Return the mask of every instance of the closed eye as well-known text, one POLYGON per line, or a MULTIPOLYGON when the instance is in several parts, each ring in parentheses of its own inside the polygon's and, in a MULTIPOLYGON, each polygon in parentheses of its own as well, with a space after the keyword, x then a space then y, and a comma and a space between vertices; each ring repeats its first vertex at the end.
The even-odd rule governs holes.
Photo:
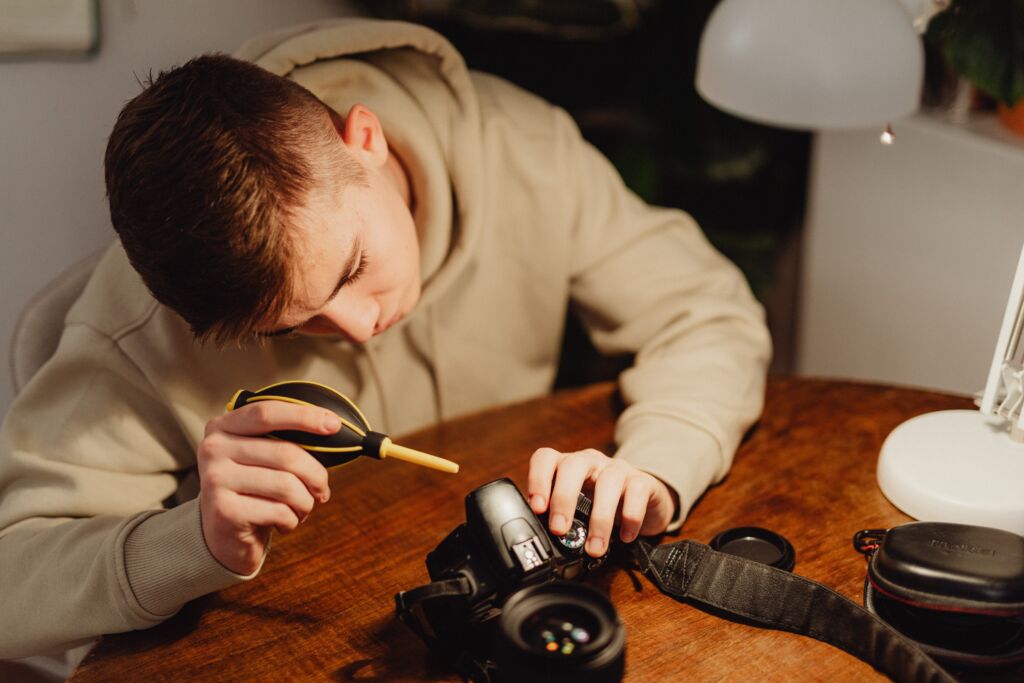
MULTIPOLYGON (((329 298, 328 302, 332 300, 344 286, 354 284, 364 274, 369 264, 369 260, 365 249, 361 249, 357 266, 354 271, 341 279, 329 298)), ((267 338, 287 336, 295 332, 309 321, 308 320, 297 325, 277 330, 266 332, 257 332, 256 336, 267 338)))
MULTIPOLYGON (((366 253, 365 249, 361 251, 359 263, 355 271, 348 276, 342 284, 342 286, 353 284, 364 274, 369 264, 367 253, 366 253)), ((340 291, 340 286, 337 290, 340 291)), ((336 290, 335 295, 338 294, 336 290)))

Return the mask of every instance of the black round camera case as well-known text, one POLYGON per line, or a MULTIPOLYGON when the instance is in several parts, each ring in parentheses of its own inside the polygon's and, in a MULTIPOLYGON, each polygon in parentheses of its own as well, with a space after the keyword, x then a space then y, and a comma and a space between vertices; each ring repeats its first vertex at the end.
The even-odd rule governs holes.
POLYGON ((922 649, 937 659, 978 666, 994 666, 1024 661, 1024 537, 1004 530, 968 525, 934 522, 915 522, 892 528, 877 535, 878 542, 868 545, 868 568, 864 590, 864 606, 919 644, 922 649))

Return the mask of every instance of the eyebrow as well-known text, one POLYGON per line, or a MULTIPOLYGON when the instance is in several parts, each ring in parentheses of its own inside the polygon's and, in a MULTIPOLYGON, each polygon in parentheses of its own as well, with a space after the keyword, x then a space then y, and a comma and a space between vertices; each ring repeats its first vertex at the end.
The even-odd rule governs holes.
MULTIPOLYGON (((363 254, 362 242, 360 241, 355 243, 350 255, 342 269, 342 273, 332 291, 325 301, 317 308, 321 309, 336 296, 343 286, 350 280, 356 271, 363 254)), ((259 333, 260 336, 271 337, 285 335, 306 324, 315 316, 313 316, 294 325, 281 329, 259 333)))

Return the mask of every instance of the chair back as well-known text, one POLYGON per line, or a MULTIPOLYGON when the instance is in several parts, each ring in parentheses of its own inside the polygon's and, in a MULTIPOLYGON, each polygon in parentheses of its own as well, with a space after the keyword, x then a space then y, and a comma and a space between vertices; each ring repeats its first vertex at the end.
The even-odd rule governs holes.
POLYGON ((35 294, 22 311, 15 324, 11 340, 9 355, 10 378, 16 396, 39 369, 56 351, 63 329, 66 316, 71 307, 80 295, 102 255, 104 250, 100 250, 75 263, 35 294))

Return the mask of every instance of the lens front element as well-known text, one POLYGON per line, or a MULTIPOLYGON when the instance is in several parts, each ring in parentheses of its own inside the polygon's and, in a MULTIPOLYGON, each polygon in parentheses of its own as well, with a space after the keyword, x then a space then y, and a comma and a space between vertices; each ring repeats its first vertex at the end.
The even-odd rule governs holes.
POLYGON ((572 656, 583 652, 583 647, 592 641, 592 634, 598 632, 600 626, 591 613, 571 605, 558 605, 541 609, 523 622, 521 636, 523 640, 536 650, 564 656, 572 656))
POLYGON ((513 594, 504 605, 496 635, 494 654, 500 681, 585 681, 592 683, 621 680, 624 671, 625 631, 612 604, 604 594, 586 584, 554 581, 525 588, 513 594))

